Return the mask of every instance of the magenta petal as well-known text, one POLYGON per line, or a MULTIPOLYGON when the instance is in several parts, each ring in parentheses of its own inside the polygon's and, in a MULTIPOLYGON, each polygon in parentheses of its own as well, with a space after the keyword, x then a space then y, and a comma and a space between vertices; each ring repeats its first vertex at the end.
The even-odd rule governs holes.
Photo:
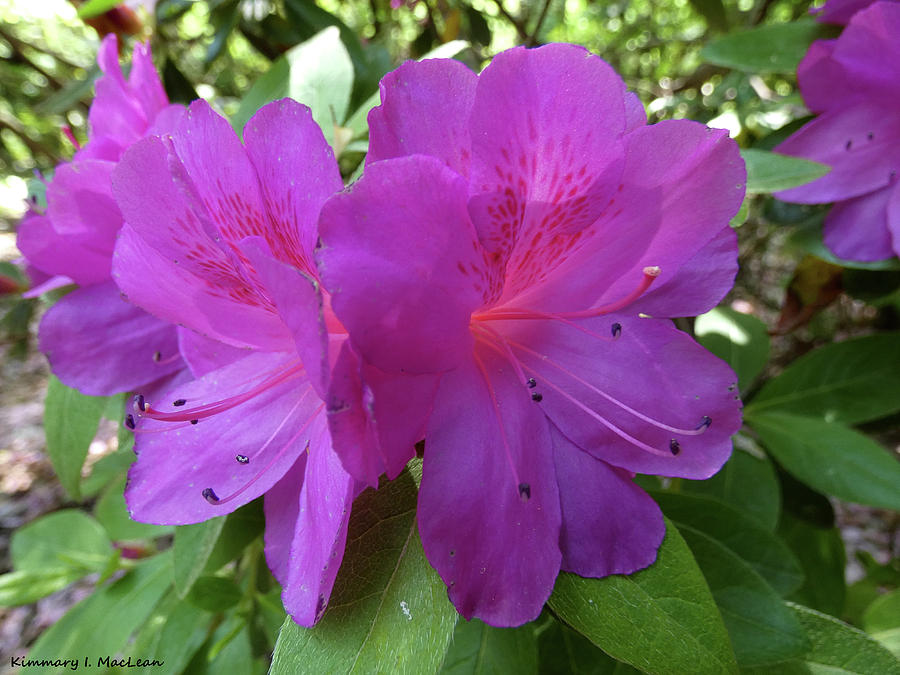
POLYGON ((855 198, 840 201, 834 205, 826 217, 824 229, 824 240, 829 249, 840 258, 858 261, 874 261, 889 258, 895 254, 891 235, 888 225, 888 205, 893 193, 897 192, 896 185, 891 185, 855 198))
POLYGON ((468 121, 474 99, 477 76, 461 62, 447 59, 435 59, 418 62, 408 61, 381 79, 380 87, 382 104, 369 112, 370 146, 366 159, 367 165, 380 160, 419 154, 429 155, 442 160, 452 169, 464 177, 469 175, 470 143, 468 121))
POLYGON ((822 112, 835 105, 835 89, 841 91, 844 96, 849 95, 853 85, 847 81, 846 73, 839 63, 835 62, 832 57, 837 40, 818 40, 813 42, 797 69, 798 82, 806 105, 811 111, 822 112))
POLYGON ((325 324, 323 298, 318 282, 307 274, 290 265, 275 259, 262 237, 250 237, 238 243, 238 247, 249 259, 284 323, 293 336, 297 351, 309 378, 319 395, 324 398, 327 390, 328 334, 325 324))
POLYGON ((813 160, 831 166, 832 170, 824 176, 806 185, 776 193, 777 197, 786 201, 804 203, 823 203, 842 200, 871 192, 889 184, 892 174, 900 168, 900 117, 885 114, 882 106, 871 101, 826 112, 805 126, 776 148, 777 152, 813 160))
POLYGON ((345 472, 332 448, 325 415, 321 414, 314 425, 314 437, 310 444, 304 479, 299 495, 298 513, 292 539, 287 583, 283 585, 282 599, 286 610, 299 625, 311 627, 318 621, 328 602, 343 555, 352 502, 360 491, 360 486, 345 472))
POLYGON ((309 382, 296 367, 296 360, 293 354, 256 353, 192 382, 172 388, 160 401, 147 401, 153 410, 183 417, 185 421, 160 421, 134 413, 138 420, 135 447, 137 460, 130 470, 126 498, 130 513, 135 520, 160 524, 188 524, 226 514, 266 492, 290 469, 315 437, 315 423, 324 406, 309 382), (256 387, 263 389, 250 399, 210 416, 197 408, 251 391, 256 387), (203 491, 210 487, 222 503, 214 506, 204 498, 203 491), (238 455, 246 457, 248 462, 236 461, 238 455), (184 404, 177 406, 173 403, 182 399, 184 404), (194 414, 197 424, 188 421, 194 414))
POLYGON ((433 157, 419 155, 369 164, 362 179, 324 204, 319 227, 323 246, 317 256, 324 285, 332 294, 333 310, 352 336, 351 340, 366 360, 386 371, 424 373, 450 369, 471 350, 472 340, 468 326, 470 313, 481 304, 491 284, 475 232, 466 212, 466 185, 462 178, 433 157))
POLYGON ((153 120, 159 112, 169 105, 169 101, 152 60, 152 56, 149 44, 139 44, 134 45, 131 67, 129 74, 129 86, 134 96, 138 101, 148 120, 153 120))
POLYGON ((82 242, 86 238, 80 235, 63 237, 54 229, 50 218, 30 212, 18 226, 16 245, 33 267, 49 275, 62 275, 81 285, 101 283, 110 279, 110 254, 103 250, 96 250, 82 242))
POLYGON ((891 106, 896 106, 897 97, 900 93, 900 47, 896 38, 900 31, 900 5, 894 2, 875 2, 853 16, 848 26, 838 39, 833 57, 847 73, 846 80, 851 83, 854 89, 867 97, 891 106))
POLYGON ((84 160, 64 164, 57 167, 54 177, 47 187, 47 214, 57 232, 62 235, 81 235, 85 244, 90 244, 92 249, 103 252, 109 257, 112 253, 116 234, 122 224, 122 217, 113 197, 110 182, 115 163, 99 160, 84 160))
POLYGON ((598 578, 614 574, 629 574, 653 564, 665 533, 665 526, 659 506, 634 483, 628 472, 611 466, 593 457, 573 444, 552 426, 554 458, 561 502, 562 526, 560 541, 563 556, 562 569, 586 577, 598 578))
POLYGON ((578 323, 596 335, 589 335, 572 326, 552 321, 531 321, 502 327, 526 374, 537 379, 535 391, 542 395, 541 408, 570 441, 601 460, 632 472, 707 479, 723 465, 731 453, 731 437, 741 426, 741 404, 735 390, 736 377, 729 367, 665 320, 610 315, 578 323), (613 333, 620 333, 616 340, 603 340, 613 333))
POLYGON ((898 183, 894 185, 893 191, 888 204, 888 226, 892 236, 894 250, 896 255, 900 256, 900 188, 898 183))
POLYGON ((264 106, 247 123, 244 129, 246 149, 259 177, 261 193, 270 219, 262 233, 278 260, 292 264, 309 275, 315 275, 313 252, 318 235, 317 228, 319 213, 325 200, 344 186, 334 154, 317 124, 313 121, 309 108, 290 99, 283 99, 264 106))
POLYGON ((637 95, 632 92, 626 92, 625 97, 626 132, 632 131, 639 127, 646 125, 647 119, 646 110, 637 95))
POLYGON ((160 253, 143 240, 128 224, 120 232, 113 261, 113 278, 130 301, 164 320, 183 325, 206 336, 236 347, 258 348, 275 351, 294 349, 292 336, 274 310, 252 304, 240 303, 241 296, 229 295, 229 287, 221 288, 207 283, 160 253))
POLYGON ((304 451, 295 463, 284 475, 264 496, 265 528, 264 536, 266 561, 274 577, 283 588, 288 584, 292 563, 290 555, 300 509, 300 493, 303 486, 309 454, 304 451))
POLYGON ((418 524, 427 558, 448 586, 450 600, 467 620, 475 616, 494 626, 516 626, 536 618, 550 594, 560 566, 559 533, 561 515, 547 421, 506 361, 485 350, 478 350, 498 403, 494 405, 483 374, 471 359, 443 376, 429 425, 418 505, 418 524))
MULTIPOLYGON (((567 255, 567 259, 543 282, 516 299, 515 305, 545 309, 549 311, 574 310, 616 302, 632 293, 643 280, 643 267, 658 266, 661 272, 655 283, 659 287, 677 277, 680 269, 724 230, 738 210, 744 196, 746 173, 736 145, 723 130, 713 130, 694 122, 679 120, 640 127, 627 136, 626 161, 621 190, 617 194, 612 212, 582 232, 581 240, 567 255)), ((718 258, 730 272, 734 263, 718 258)), ((707 300, 716 295, 720 289, 711 287, 707 300)))
POLYGON ((655 317, 666 317, 695 316, 710 310, 718 304, 732 288, 738 269, 738 242, 736 232, 730 227, 723 227, 716 236, 678 269, 677 273, 666 281, 656 283, 629 308, 629 312, 640 312, 655 317))
POLYGON ((40 348, 46 355, 54 372, 62 382, 88 395, 104 396, 132 390, 183 368, 184 364, 179 356, 175 327, 159 320, 125 301, 112 281, 78 289, 62 298, 45 314, 40 326, 40 348))
POLYGON ((177 330, 179 351, 194 377, 199 378, 214 370, 221 368, 243 358, 250 354, 247 349, 238 348, 209 338, 184 327, 179 326, 177 330))
POLYGON ((500 53, 480 75, 470 125, 473 140, 470 188, 472 199, 470 211, 483 246, 506 257, 516 251, 509 265, 510 281, 520 287, 528 286, 545 261, 533 259, 537 250, 546 252, 549 263, 566 251, 563 247, 549 254, 555 234, 572 234, 593 223, 604 211, 618 184, 621 158, 620 139, 625 130, 625 85, 608 64, 579 46, 554 44, 531 50, 517 48, 500 53), (531 243, 543 236, 544 242, 540 248, 531 243))

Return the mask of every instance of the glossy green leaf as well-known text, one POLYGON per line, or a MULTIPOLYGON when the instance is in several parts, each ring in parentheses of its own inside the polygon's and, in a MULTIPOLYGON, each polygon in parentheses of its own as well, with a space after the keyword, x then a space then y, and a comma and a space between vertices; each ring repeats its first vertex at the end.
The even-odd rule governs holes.
POLYGON ((831 614, 842 615, 844 606, 846 593, 845 574, 846 558, 843 541, 837 528, 826 528, 818 527, 785 511, 777 532, 791 548, 804 570, 806 578, 803 585, 793 593, 790 599, 831 614))
POLYGON ((879 597, 869 605, 863 616, 863 626, 867 632, 900 659, 900 590, 895 590, 879 597))
POLYGON ((780 594, 785 595, 799 588, 805 578, 801 566, 787 545, 772 533, 766 530, 739 512, 716 500, 700 496, 654 492, 652 496, 662 509, 666 516, 676 522, 679 528, 689 526, 714 539, 749 566, 780 594))
POLYGON ((774 531, 781 509, 781 497, 780 488, 772 462, 760 449, 757 455, 740 449, 751 440, 740 434, 734 438, 735 447, 731 457, 717 474, 704 481, 681 479, 679 488, 684 492, 712 497, 731 506, 751 518, 767 530, 774 531))
POLYGON ((122 0, 89 0, 78 8, 78 17, 84 19, 100 15, 120 4, 122 0))
POLYGON ((66 567, 79 570, 100 571, 105 567, 113 554, 113 547, 103 527, 90 516, 78 510, 73 509, 58 511, 42 517, 14 532, 11 543, 11 557, 14 568, 18 571, 28 570, 39 571, 66 567))
POLYGON ((238 110, 231 118, 232 125, 238 133, 242 133, 244 126, 257 110, 266 104, 277 99, 287 96, 290 68, 287 59, 284 55, 274 61, 267 71, 257 78, 241 100, 238 110))
POLYGON ((73 499, 80 498, 81 471, 90 445, 96 434, 100 419, 108 403, 107 398, 86 396, 64 385, 55 376, 50 376, 45 403, 44 423, 46 435, 47 452, 62 485, 73 499))
POLYGON ((742 149, 741 155, 745 161, 747 170, 747 192, 752 194, 769 193, 784 190, 803 185, 824 176, 831 170, 830 166, 805 159, 757 149, 742 149))
POLYGON ((564 621, 612 656, 651 674, 691 673, 695 675, 735 673, 737 668, 727 632, 704 577, 685 542, 672 522, 667 520, 667 532, 655 563, 648 568, 628 576, 615 575, 600 579, 585 579, 569 573, 561 573, 548 603, 554 612, 564 621))
POLYGON ((694 528, 679 523, 679 529, 688 544, 704 575, 719 609, 730 636, 737 660, 741 667, 776 663, 802 654, 809 646, 802 627, 777 593, 743 560, 715 539, 694 528))
POLYGON ((900 675, 900 662, 889 651, 863 632, 844 623, 833 617, 799 605, 791 604, 792 610, 801 622, 812 645, 810 650, 801 658, 772 666, 745 671, 749 675, 800 675, 805 674, 828 675, 900 675))
POLYGON ((94 514, 112 539, 119 540, 147 539, 174 533, 175 528, 171 526, 163 526, 137 522, 130 518, 124 497, 124 489, 127 481, 124 476, 117 481, 109 485, 95 505, 94 514))
MULTIPOLYGON (((87 656, 95 666, 98 657, 113 656, 124 647, 130 635, 145 622, 163 595, 171 589, 171 555, 165 553, 146 560, 116 582, 99 590, 76 605, 42 635, 28 653, 28 659, 60 659, 68 655, 87 656)), ((29 674, 56 672, 52 667, 44 668, 29 668, 29 674)))
POLYGON ((10 607, 30 604, 67 586, 88 573, 88 570, 68 567, 57 568, 35 569, 22 570, 0 575, 0 607, 10 607))
POLYGON ((730 365, 737 375, 741 390, 746 391, 753 380, 762 370, 768 358, 770 343, 766 325, 754 316, 738 312, 728 307, 718 307, 696 318, 694 330, 699 343, 730 365))
POLYGON ((755 414, 747 420, 759 436, 763 444, 785 469, 798 479, 820 492, 849 501, 885 508, 900 510, 900 463, 883 448, 867 437, 841 424, 785 413, 767 412, 755 414))
POLYGON ((237 604, 242 598, 242 592, 232 579, 217 576, 207 575, 198 578, 192 586, 186 598, 188 602, 202 609, 212 612, 219 612, 227 610, 237 604))
POLYGON ((617 661, 606 654, 582 635, 552 617, 548 617, 549 621, 536 629, 539 660, 539 672, 543 675, 569 675, 576 673, 580 675, 622 675, 640 672, 628 665, 617 661))
POLYGON ((533 624, 528 624, 518 628, 498 628, 490 626, 476 619, 467 622, 461 618, 457 624, 450 647, 447 653, 440 674, 445 675, 482 675, 508 673, 515 673, 521 675, 538 672, 538 657, 533 624))
POLYGON ((811 352, 796 360, 777 377, 767 382, 746 409, 746 416, 751 417, 763 412, 782 412, 813 417, 821 417, 830 422, 857 424, 879 418, 900 410, 900 333, 882 333, 827 345, 811 352))
POLYGON ((414 473, 421 476, 421 462, 415 461, 397 479, 383 484, 378 490, 367 490, 354 503, 347 539, 347 548, 328 608, 315 629, 300 628, 290 618, 285 621, 276 644, 271 671, 272 675, 327 672, 356 673, 382 672, 419 674, 436 672, 444 658, 458 616, 447 598, 446 587, 426 560, 416 528, 415 513, 417 491, 414 473))
POLYGON ((213 573, 242 554, 248 545, 263 534, 265 523, 263 508, 263 499, 260 498, 242 507, 225 517, 225 522, 217 541, 206 561, 204 573, 213 573))
MULTIPOLYGON (((153 614, 141 629, 136 640, 127 652, 134 658, 164 663, 167 672, 181 673, 187 664, 206 640, 210 629, 210 614, 184 601, 179 601, 176 595, 172 594, 166 600, 159 604, 153 614)), ((158 675, 160 667, 149 665, 143 668, 135 668, 134 671, 145 675, 158 675)))
POLYGON ((804 20, 789 23, 764 25, 744 31, 734 32, 707 44, 701 51, 701 57, 709 63, 752 73, 779 73, 792 74, 805 54, 810 44, 816 39, 828 36, 833 31, 811 20, 804 20))
POLYGON ((104 490, 117 478, 124 475, 134 460, 135 456, 131 447, 132 440, 125 448, 120 444, 119 448, 114 452, 101 458, 92 465, 90 474, 84 477, 81 484, 82 497, 87 498, 94 497, 104 490))
POLYGON ((194 583, 201 575, 206 567, 209 558, 218 540, 225 523, 226 518, 222 516, 200 523, 175 527, 173 547, 174 581, 177 594, 181 598, 186 597, 194 583))

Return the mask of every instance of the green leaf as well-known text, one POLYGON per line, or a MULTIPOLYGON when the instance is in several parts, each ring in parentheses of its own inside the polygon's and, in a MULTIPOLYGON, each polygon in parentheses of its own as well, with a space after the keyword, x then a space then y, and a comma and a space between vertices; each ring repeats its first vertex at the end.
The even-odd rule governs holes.
POLYGON ((91 473, 82 479, 81 488, 82 497, 87 498, 94 497, 106 488, 119 476, 123 476, 134 460, 135 456, 128 443, 129 448, 121 445, 116 451, 99 459, 91 468, 91 473))
POLYGON ((746 409, 746 417, 752 417, 762 412, 787 412, 797 415, 823 417, 826 421, 856 424, 880 418, 900 410, 900 379, 896 375, 900 370, 900 333, 882 333, 830 344, 808 353, 795 361, 777 377, 767 382, 746 409))
POLYGON ((368 489, 354 503, 347 538, 347 547, 327 611, 314 629, 301 628, 288 618, 281 629, 273 656, 271 675, 330 672, 351 673, 385 672, 396 673, 435 673, 443 660, 458 616, 447 598, 446 587, 427 561, 417 532, 415 518, 417 477, 421 475, 421 462, 415 461, 397 479, 384 483, 377 491, 368 489))
MULTIPOLYGON (((179 601, 176 595, 170 593, 155 609, 153 614, 141 629, 127 652, 134 660, 157 661, 164 664, 167 673, 181 673, 194 655, 206 641, 210 628, 210 614, 184 601, 179 601)), ((160 670, 159 666, 148 665, 142 668, 135 668, 134 672, 150 675, 158 675, 160 670)))
POLYGON ((772 462, 760 449, 758 455, 739 449, 752 440, 739 433, 734 439, 736 447, 731 457, 717 474, 703 481, 682 479, 680 483, 681 490, 688 493, 708 496, 730 505, 753 519, 767 530, 774 531, 777 525, 781 507, 781 495, 779 483, 772 462))
POLYGON ((105 567, 114 551, 111 543, 103 527, 95 520, 83 512, 74 509, 57 511, 32 522, 13 533, 11 544, 11 558, 15 570, 38 571, 66 567, 77 570, 100 571, 105 567))
POLYGON ((209 555, 204 569, 205 573, 213 573, 239 556, 249 544, 263 533, 265 522, 263 511, 263 499, 259 498, 225 517, 225 523, 212 551, 209 555))
POLYGON ((79 18, 84 19, 100 15, 120 4, 122 0, 89 0, 79 8, 77 14, 79 18))
POLYGON ((231 118, 231 122, 234 129, 241 134, 245 125, 258 109, 272 101, 287 96, 290 68, 286 56, 281 56, 273 62, 269 69, 256 80, 241 100, 238 110, 231 118))
POLYGON ((445 675, 480 675, 510 673, 525 675, 538 672, 537 648, 532 623, 518 628, 495 628, 475 619, 467 621, 461 619, 457 624, 450 647, 447 653, 440 674, 445 675))
POLYGON ((286 55, 290 70, 288 81, 288 96, 310 107, 313 118, 321 127, 326 138, 330 143, 334 136, 334 126, 342 124, 346 117, 353 85, 353 64, 340 36, 338 27, 330 26, 309 40, 290 50, 286 55))
POLYGON ((790 599, 832 614, 842 614, 844 606, 846 589, 844 574, 846 559, 843 542, 840 532, 837 528, 820 528, 785 511, 778 532, 784 541, 789 545, 805 571, 806 580, 790 599))
POLYGON ((825 675, 900 675, 900 662, 887 650, 869 636, 833 617, 799 605, 791 604, 791 608, 802 624, 812 644, 811 648, 802 658, 763 668, 746 670, 747 675, 799 675, 810 673, 825 675))
POLYGON ((174 580, 176 592, 180 598, 186 597, 194 583, 203 572, 224 526, 226 518, 222 516, 200 523, 176 527, 173 545, 174 580))
POLYGON ((767 329, 764 323, 754 316, 741 313, 727 307, 718 307, 696 318, 694 329, 698 342, 714 354, 728 363, 737 374, 741 390, 746 391, 753 380, 762 370, 768 358, 770 343, 767 329))
POLYGON ((798 64, 805 54, 810 44, 816 39, 829 36, 832 30, 811 20, 804 20, 790 23, 764 25, 744 31, 731 33, 708 44, 700 51, 701 58, 713 64, 753 73, 794 73, 798 64))
POLYGON ((680 531, 685 526, 689 526, 712 538, 748 565, 779 593, 786 595, 803 585, 804 576, 801 566, 787 545, 770 532, 759 526, 739 512, 720 502, 706 497, 670 493, 652 492, 651 496, 659 504, 666 516, 676 522, 680 531))
POLYGON ((852 502, 896 510, 900 509, 900 464, 882 447, 867 437, 843 425, 791 414, 771 412, 754 414, 746 420, 758 434, 762 442, 782 466, 795 477, 820 492, 852 502))
POLYGON ((710 29, 722 32, 728 31, 728 22, 726 12, 722 0, 690 0, 690 4, 694 7, 695 10, 705 18, 710 29))
POLYGON ((747 167, 747 192, 751 194, 770 193, 788 189, 809 183, 825 175, 831 170, 830 166, 809 160, 758 149, 742 149, 741 153, 747 167))
POLYGON ((94 506, 94 515, 106 530, 110 537, 115 540, 123 540, 146 539, 172 534, 175 528, 171 526, 163 526, 137 522, 130 518, 124 496, 126 481, 124 476, 109 486, 94 506))
POLYGON ((737 668, 727 632, 703 575, 675 525, 667 521, 667 531, 656 562, 648 568, 628 576, 615 575, 600 579, 587 579, 563 572, 558 578, 548 604, 560 618, 615 658, 652 674, 693 673, 691 675, 737 673, 737 668))
POLYGON ((776 663, 802 654, 809 646, 802 627, 775 591, 745 562, 722 544, 699 530, 679 523, 679 529, 691 549, 708 583, 730 636, 737 660, 741 667, 776 663))
POLYGON ((586 638, 559 621, 549 616, 550 621, 536 629, 538 643, 539 663, 539 672, 543 675, 570 675, 574 673, 581 675, 621 675, 640 672, 625 664, 617 661, 603 652, 586 638))
POLYGON ((232 579, 209 575, 199 577, 191 588, 186 599, 195 606, 211 612, 219 612, 227 610, 237 604, 242 599, 242 592, 232 579))
MULTIPOLYGON (((113 656, 124 647, 130 635, 145 622, 158 602, 171 587, 171 555, 165 553, 144 561, 116 582, 97 591, 76 605, 64 616, 43 633, 27 655, 29 659, 59 659, 69 655, 87 656, 95 667, 97 657, 113 656)), ((29 674, 54 672, 54 668, 29 668, 29 674)))
POLYGON ((0 575, 0 607, 10 607, 30 604, 67 586, 88 573, 87 569, 67 568, 49 568, 37 570, 32 569, 18 571, 0 575))
POLYGON ((872 637, 880 642, 900 659, 900 590, 895 590, 879 597, 869 605, 863 616, 863 627, 872 637))
POLYGON ((107 398, 86 396, 62 384, 56 377, 50 375, 45 403, 44 423, 46 435, 47 452, 60 481, 68 494, 74 499, 80 499, 81 471, 90 445, 96 434, 100 419, 108 403, 107 398))

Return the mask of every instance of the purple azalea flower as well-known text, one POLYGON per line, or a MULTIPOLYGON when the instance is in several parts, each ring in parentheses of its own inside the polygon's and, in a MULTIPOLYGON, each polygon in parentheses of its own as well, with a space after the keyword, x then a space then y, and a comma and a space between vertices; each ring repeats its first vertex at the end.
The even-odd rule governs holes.
POLYGON ((833 168, 828 174, 808 184, 775 194, 779 199, 802 204, 835 202, 825 220, 824 237, 826 245, 839 257, 850 260, 871 261, 888 258, 900 251, 900 189, 897 175, 900 170, 900 45, 895 38, 900 32, 900 2, 879 2, 856 14, 838 39, 814 42, 798 69, 798 80, 806 105, 819 115, 777 147, 776 151, 821 162, 833 168))
POLYGON ((329 349, 338 352, 347 337, 319 290, 312 255, 320 206, 343 185, 333 154, 306 107, 287 99, 264 106, 245 126, 243 146, 229 124, 202 101, 194 102, 170 134, 141 140, 128 150, 113 174, 113 190, 126 221, 118 240, 113 265, 113 276, 130 301, 170 323, 182 325, 181 350, 197 379, 177 386, 153 401, 139 395, 127 423, 135 429, 137 461, 130 470, 125 499, 134 520, 161 524, 188 524, 226 514, 264 494, 266 520, 265 551, 269 566, 282 586, 285 608, 300 625, 313 626, 324 610, 340 563, 352 500, 364 487, 345 472, 331 446, 324 397, 329 376, 329 349))
MULTIPOLYGON (((736 237, 728 226, 744 195, 745 171, 736 146, 725 133, 683 120, 647 126, 641 105, 607 63, 578 46, 551 45, 532 50, 517 48, 499 54, 479 77, 452 59, 408 63, 382 79, 382 105, 370 113, 370 151, 363 179, 325 204, 320 220, 319 269, 337 315, 366 364, 358 374, 374 399, 355 403, 376 412, 382 403, 368 376, 408 380, 416 412, 404 418, 409 428, 425 428, 424 472, 419 495, 418 524, 427 557, 448 586, 450 598, 462 615, 500 626, 520 625, 538 616, 560 569, 591 577, 633 572, 653 563, 665 528, 659 508, 632 480, 634 472, 706 479, 725 463, 741 418, 733 371, 673 326, 666 317, 695 315, 714 306, 732 286, 736 268, 736 237)), ((349 470, 371 483, 370 467, 358 461, 337 424, 334 444, 349 470)), ((386 468, 409 458, 386 454, 386 468)), ((334 380, 332 395, 347 381, 334 380)))
POLYGON ((106 395, 129 390, 170 376, 185 366, 178 353, 176 329, 124 301, 109 274, 116 237, 123 221, 111 192, 110 175, 125 149, 142 137, 168 128, 183 114, 183 107, 169 104, 147 46, 136 44, 129 79, 125 80, 119 64, 116 38, 113 34, 103 40, 97 60, 105 75, 97 81, 95 99, 89 111, 90 140, 68 161, 57 166, 52 180, 47 186, 47 212, 31 211, 19 226, 17 244, 31 267, 47 279, 31 291, 30 296, 72 283, 79 287, 56 303, 43 318, 39 332, 40 349, 47 355, 54 373, 66 384, 90 395, 106 395))
POLYGON ((815 14, 819 22, 846 26, 857 12, 870 6, 876 0, 828 0, 823 6, 816 8, 811 8, 810 13, 815 14))

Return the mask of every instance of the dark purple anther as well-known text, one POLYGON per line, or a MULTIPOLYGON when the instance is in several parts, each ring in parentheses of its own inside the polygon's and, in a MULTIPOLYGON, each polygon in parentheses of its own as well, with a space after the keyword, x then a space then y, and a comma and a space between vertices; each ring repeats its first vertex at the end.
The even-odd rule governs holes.
POLYGON ((146 411, 146 403, 145 399, 143 395, 139 394, 137 397, 136 402, 137 408, 142 412, 146 411))
POLYGON ((612 338, 616 339, 620 336, 622 331, 622 327, 620 323, 617 322, 612 324, 611 329, 612 338))
POLYGON ((134 418, 132 414, 127 414, 125 418, 125 424, 128 429, 134 430, 136 426, 134 418))
POLYGON ((710 417, 704 415, 701 421, 694 430, 706 429, 710 426, 712 421, 710 417))
POLYGON ((248 464, 250 460, 248 459, 250 458, 244 455, 239 454, 235 456, 236 461, 241 464, 248 464))
POLYGON ((189 422, 193 425, 194 425, 198 424, 199 420, 197 419, 193 419, 189 422))
POLYGON ((206 501, 212 505, 217 505, 220 501, 213 489, 208 487, 202 491, 202 495, 206 501))
POLYGON ((185 405, 187 400, 182 398, 177 400, 173 402, 173 406, 179 407, 185 405))
POLYGON ((676 456, 680 453, 681 449, 680 443, 675 439, 671 439, 669 443, 669 448, 671 453, 676 456))
POLYGON ((535 388, 537 385, 536 379, 532 378, 528 378, 527 383, 528 388, 535 388))
POLYGON ((524 482, 519 484, 518 488, 519 496, 523 502, 527 502, 531 498, 531 493, 530 484, 524 482))
POLYGON ((532 393, 531 397, 534 402, 538 402, 542 401, 543 397, 542 394, 538 393, 532 393))

